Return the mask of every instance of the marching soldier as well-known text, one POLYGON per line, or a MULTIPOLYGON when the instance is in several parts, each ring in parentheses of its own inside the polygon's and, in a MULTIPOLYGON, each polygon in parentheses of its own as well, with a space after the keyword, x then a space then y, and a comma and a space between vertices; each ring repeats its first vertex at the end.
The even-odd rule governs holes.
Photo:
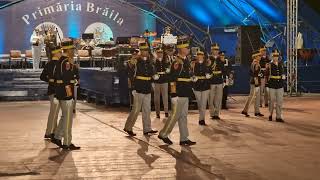
POLYGON ((224 78, 223 80, 224 72, 224 62, 220 59, 219 54, 219 45, 215 42, 211 47, 212 54, 209 58, 209 63, 211 66, 211 70, 212 76, 211 80, 210 93, 209 105, 211 118, 216 120, 220 119, 219 115, 220 113, 222 100, 223 92, 223 88, 224 78))
POLYGON ((127 132, 131 136, 136 136, 132 129, 137 119, 141 109, 142 109, 143 132, 145 136, 159 132, 151 129, 151 121, 150 117, 151 107, 151 99, 152 79, 157 80, 159 79, 159 76, 155 74, 150 57, 149 48, 148 43, 140 43, 139 45, 141 56, 136 59, 131 59, 130 63, 134 65, 133 82, 133 89, 132 93, 134 101, 133 103, 133 107, 128 117, 123 131, 127 132))
POLYGON ((76 146, 72 142, 72 135, 73 113, 74 86, 76 82, 75 73, 75 67, 72 61, 74 54, 74 49, 73 40, 67 39, 61 43, 64 54, 60 59, 59 63, 56 68, 55 74, 56 86, 55 91, 55 95, 58 100, 61 107, 62 113, 63 118, 61 119, 55 132, 55 138, 52 142, 58 145, 60 145, 62 137, 63 139, 62 148, 68 150, 77 150, 81 148, 76 146))
POLYGON ((192 75, 191 72, 190 61, 187 57, 190 52, 189 47, 189 40, 185 39, 180 39, 177 44, 178 52, 176 59, 173 63, 171 67, 171 83, 170 81, 172 108, 171 114, 163 128, 160 132, 158 138, 162 140, 167 144, 171 145, 172 141, 168 137, 172 131, 177 121, 178 121, 180 134, 180 145, 193 145, 197 143, 188 139, 189 134, 187 124, 187 117, 188 113, 189 99, 192 95, 192 84, 191 79, 192 75))
POLYGON ((192 69, 194 77, 197 81, 193 83, 193 88, 195 96, 197 101, 199 112, 199 125, 205 126, 206 125, 205 120, 205 114, 209 95, 210 91, 210 81, 211 75, 210 68, 207 63, 204 59, 204 54, 202 51, 198 51, 200 52, 197 52, 196 61, 192 63, 192 69))
POLYGON ((128 76, 128 81, 129 97, 130 105, 130 109, 132 109, 133 103, 133 99, 132 92, 134 89, 133 90, 134 85, 133 87, 135 72, 135 67, 137 59, 139 56, 139 49, 135 49, 132 53, 132 55, 130 59, 127 64, 128 76))
POLYGON ((250 93, 243 110, 241 113, 245 115, 247 117, 249 117, 248 111, 253 99, 255 100, 255 104, 254 108, 255 112, 255 116, 264 116, 264 115, 260 113, 259 105, 260 101, 259 102, 260 96, 260 91, 261 79, 260 75, 261 71, 260 63, 261 55, 259 51, 256 51, 252 56, 253 61, 251 65, 250 72, 250 93))
POLYGON ((156 73, 159 75, 159 79, 154 81, 155 88, 154 91, 154 101, 156 113, 157 118, 160 118, 160 94, 162 95, 162 99, 164 107, 165 115, 165 117, 168 117, 168 82, 169 78, 168 76, 170 72, 170 63, 163 59, 163 53, 162 49, 158 49, 157 51, 156 49, 156 55, 157 53, 155 64, 156 73))
POLYGON ((263 48, 260 48, 261 60, 260 59, 261 73, 261 79, 260 96, 260 106, 261 108, 264 102, 266 108, 267 106, 268 108, 268 90, 266 86, 267 81, 266 76, 266 63, 267 65, 270 61, 267 55, 267 52, 265 47, 261 47, 263 48))
POLYGON ((74 94, 73 99, 74 97, 73 109, 73 113, 76 113, 77 94, 77 90, 79 86, 80 82, 79 68, 78 64, 75 64, 74 61, 74 50, 75 48, 73 44, 73 40, 71 39, 64 39, 64 46, 62 48, 65 56, 68 57, 68 60, 73 66, 72 70, 74 74, 74 94))
POLYGON ((225 58, 225 54, 224 52, 220 52, 220 58, 224 63, 225 76, 226 75, 224 86, 223 89, 222 107, 222 109, 227 109, 225 110, 229 109, 227 107, 227 100, 229 92, 229 86, 233 83, 229 81, 231 81, 233 77, 230 76, 232 76, 231 71, 231 64, 228 59, 225 58))
POLYGON ((39 78, 43 81, 48 82, 48 89, 47 93, 49 97, 50 103, 50 109, 47 124, 46 132, 44 138, 47 139, 53 139, 54 137, 54 133, 56 129, 57 125, 57 121, 60 107, 59 102, 55 97, 55 82, 54 75, 56 67, 60 58, 61 58, 62 54, 61 48, 58 46, 51 50, 52 57, 53 55, 52 60, 48 61, 48 62, 45 66, 39 78))
POLYGON ((270 97, 270 103, 269 110, 270 114, 269 117, 269 121, 272 121, 272 117, 274 108, 274 104, 275 104, 276 112, 276 121, 279 122, 284 122, 282 118, 282 112, 283 96, 284 92, 283 85, 285 78, 285 73, 283 63, 279 62, 279 54, 278 50, 274 50, 272 54, 272 59, 274 60, 270 63, 269 68, 269 82, 268 82, 270 97))

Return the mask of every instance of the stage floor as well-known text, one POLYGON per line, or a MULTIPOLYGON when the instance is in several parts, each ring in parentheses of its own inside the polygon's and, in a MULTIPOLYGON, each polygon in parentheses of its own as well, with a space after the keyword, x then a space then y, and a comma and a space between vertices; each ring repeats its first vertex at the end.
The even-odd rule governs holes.
MULTIPOLYGON (((78 112, 74 119, 73 138, 74 143, 81 146, 82 150, 69 152, 61 151, 52 144, 43 139, 47 118, 49 103, 45 101, 31 102, 0 102, 0 179, 125 179, 180 179, 187 180, 208 179, 257 180, 261 179, 284 180, 319 179, 320 171, 320 96, 313 96, 294 98, 285 98, 284 113, 285 124, 267 121, 267 108, 262 108, 265 118, 246 118, 239 114, 245 100, 245 96, 236 96, 234 101, 230 103, 231 109, 227 111, 222 111, 222 121, 213 121, 208 119, 209 115, 207 112, 207 122, 209 126, 203 128, 198 126, 198 116, 197 111, 190 111, 188 120, 191 140, 197 141, 197 145, 188 148, 179 146, 179 136, 178 125, 173 131, 171 137, 174 142, 172 146, 165 146, 156 136, 146 137, 142 134, 141 115, 139 117, 134 130, 138 135, 134 138, 130 138, 122 130, 129 110, 125 108, 108 108, 85 103, 78 103, 78 112)), ((163 125, 163 121, 155 118, 156 113, 152 112, 153 127, 159 130, 163 125)))

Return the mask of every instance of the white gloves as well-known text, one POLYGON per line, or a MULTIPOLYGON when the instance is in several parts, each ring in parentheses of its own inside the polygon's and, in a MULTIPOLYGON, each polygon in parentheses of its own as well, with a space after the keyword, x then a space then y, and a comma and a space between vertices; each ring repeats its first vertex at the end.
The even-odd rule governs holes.
POLYGON ((134 96, 137 94, 136 90, 133 90, 132 93, 133 97, 134 96))
POLYGON ((166 71, 167 74, 171 73, 170 72, 170 68, 167 68, 166 71))
POLYGON ((211 74, 207 73, 206 75, 206 79, 209 79, 213 76, 211 74))
POLYGON ((172 99, 171 97, 172 104, 176 104, 178 100, 178 97, 173 97, 172 99))
POLYGON ((193 82, 197 82, 198 78, 196 76, 192 76, 194 77, 191 77, 191 81, 193 82))
POLYGON ((282 79, 285 80, 286 79, 286 75, 282 75, 282 79))
POLYGON ((154 80, 158 80, 159 79, 159 75, 157 74, 156 73, 153 77, 154 80))

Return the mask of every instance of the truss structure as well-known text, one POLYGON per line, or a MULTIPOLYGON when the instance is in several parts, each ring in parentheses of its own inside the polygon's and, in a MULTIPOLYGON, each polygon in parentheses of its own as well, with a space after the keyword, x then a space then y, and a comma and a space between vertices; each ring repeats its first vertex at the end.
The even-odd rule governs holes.
POLYGON ((287 36, 287 90, 290 95, 297 95, 298 91, 298 75, 297 69, 298 71, 297 64, 297 54, 298 56, 296 45, 296 39, 298 32, 298 0, 287 0, 287 26, 286 30, 287 36))

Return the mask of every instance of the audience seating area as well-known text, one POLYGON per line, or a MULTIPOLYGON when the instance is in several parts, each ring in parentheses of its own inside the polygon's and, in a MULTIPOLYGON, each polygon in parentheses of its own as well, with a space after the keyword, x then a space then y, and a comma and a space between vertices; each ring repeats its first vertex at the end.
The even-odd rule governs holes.
MULTIPOLYGON (((116 61, 115 61, 117 57, 116 56, 112 57, 108 56, 109 53, 104 50, 98 50, 97 49, 90 52, 91 50, 78 50, 75 55, 74 60, 75 62, 79 62, 81 68, 82 67, 114 67, 116 61)), ((32 54, 32 50, 27 50, 23 52, 19 50, 12 50, 7 54, 0 54, 0 68, 3 69, 23 69, 32 68, 33 62, 32 54)), ((41 56, 40 68, 42 68, 48 60, 47 56, 45 51, 42 51, 41 56)))

